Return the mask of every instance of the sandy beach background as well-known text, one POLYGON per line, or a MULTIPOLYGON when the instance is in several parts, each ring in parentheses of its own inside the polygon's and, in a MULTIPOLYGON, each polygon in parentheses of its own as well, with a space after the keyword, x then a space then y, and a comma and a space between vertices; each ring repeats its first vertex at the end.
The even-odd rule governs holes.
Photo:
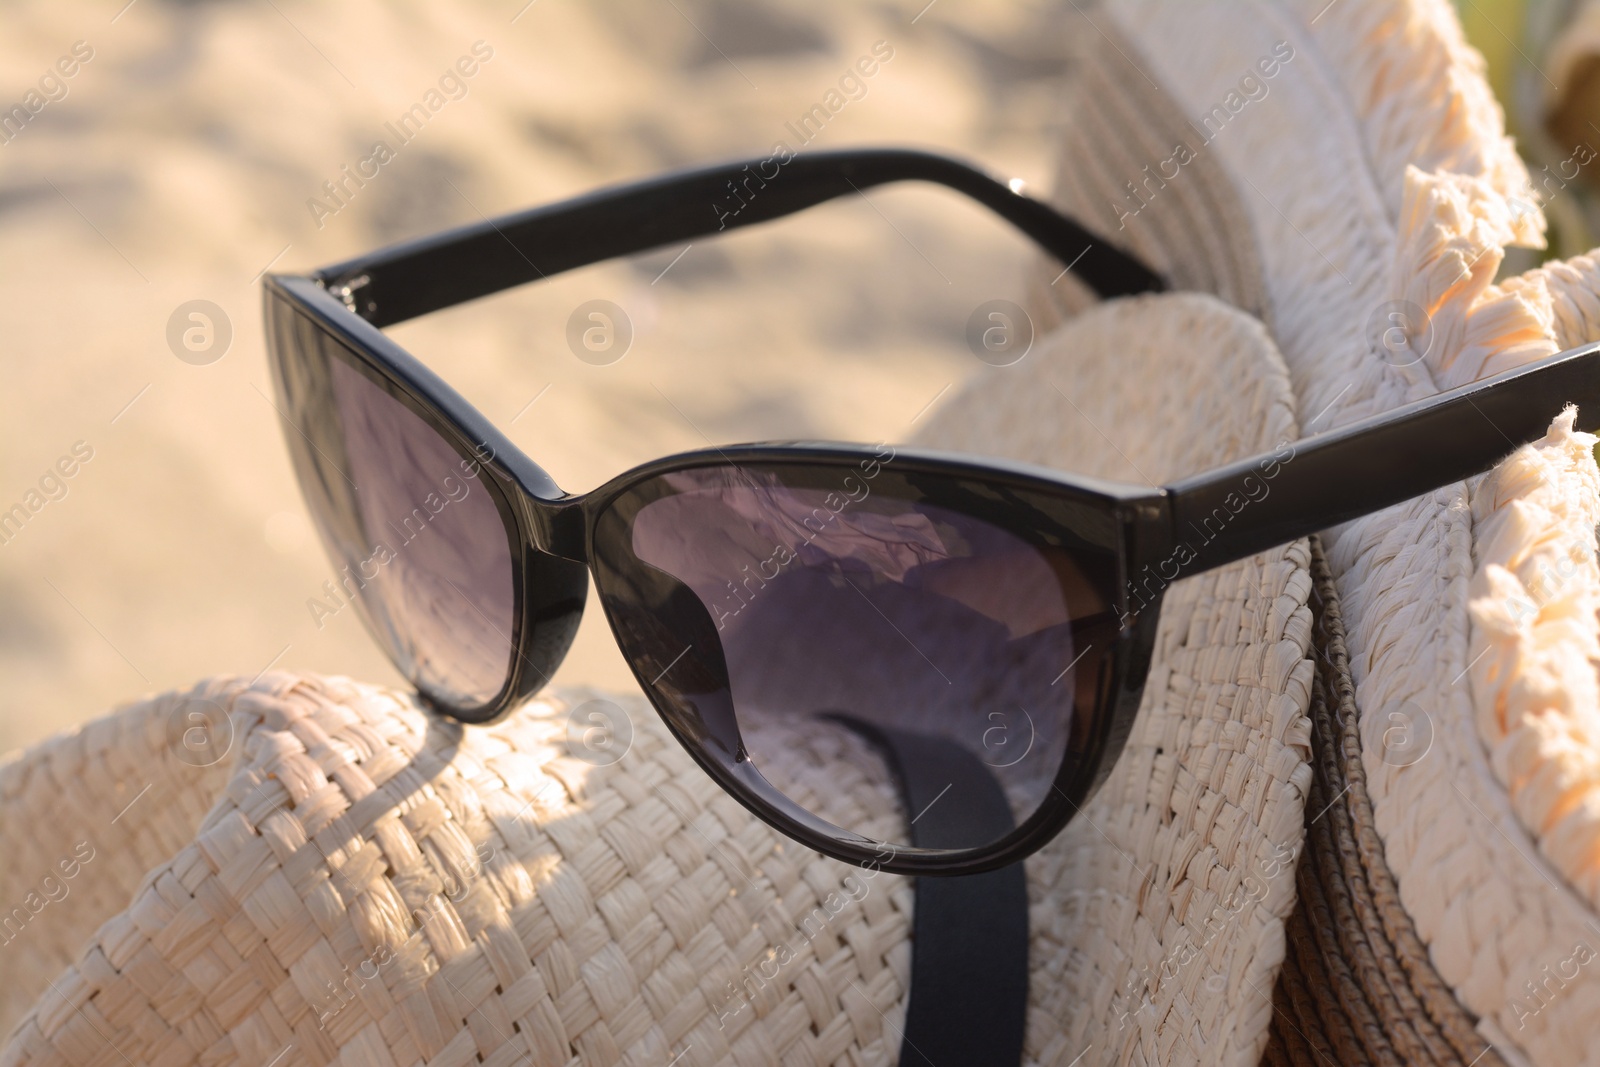
MULTIPOLYGON (((892 143, 940 148, 977 159, 1001 174, 1047 185, 1060 80, 1075 50, 1073 4, 1048 2, 685 0, 353 3, 44 1, 8 5, 0 38, 0 111, 44 101, 0 146, 0 513, 22 504, 28 519, 0 543, 0 750, 12 749, 137 697, 215 674, 255 675, 271 665, 398 682, 351 611, 317 625, 306 603, 333 574, 311 529, 290 472, 264 361, 257 280, 264 270, 307 269, 394 241, 667 169, 798 145, 789 127, 877 45, 893 52, 807 147, 892 143), (376 176, 340 202, 324 192, 476 46, 487 57, 376 176), (175 310, 200 299, 224 312, 208 344, 232 334, 220 359, 184 361, 168 341, 175 310)), ((962 339, 968 315, 990 298, 1022 300, 1029 250, 1022 240, 951 193, 899 186, 821 208, 792 221, 585 270, 401 326, 394 336, 447 377, 567 489, 588 489, 636 462, 709 443, 788 438, 901 439, 945 387, 986 370, 962 339), (564 341, 569 314, 588 299, 611 299, 629 314, 636 338, 621 362, 597 367, 576 359, 564 341)), ((557 681, 633 685, 595 609, 557 681)))

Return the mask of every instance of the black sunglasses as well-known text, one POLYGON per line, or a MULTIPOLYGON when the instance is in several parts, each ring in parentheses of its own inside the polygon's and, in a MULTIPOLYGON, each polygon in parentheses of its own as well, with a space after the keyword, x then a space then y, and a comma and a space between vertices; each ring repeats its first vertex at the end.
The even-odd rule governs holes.
POLYGON ((748 443, 671 456, 625 472, 589 494, 568 495, 442 380, 380 332, 381 327, 583 265, 765 221, 886 182, 923 179, 956 189, 998 213, 1106 297, 1163 289, 1160 276, 1052 209, 958 161, 913 151, 874 150, 798 155, 765 179, 764 161, 728 164, 623 186, 391 248, 303 276, 269 276, 265 283, 266 334, 289 445, 311 512, 371 631, 431 706, 466 723, 490 722, 548 683, 573 640, 592 575, 613 632, 639 683, 671 731, 712 779, 778 831, 839 860, 906 874, 973 874, 1023 859, 1057 834, 1107 775, 1131 729, 1150 665, 1162 592, 1170 583, 1485 471, 1516 445, 1538 438, 1566 402, 1582 404, 1587 428, 1600 412, 1600 345, 1591 345, 1161 488, 1110 484, 1038 467, 926 450, 830 443, 748 443), (886 785, 880 806, 843 827, 814 814, 807 788, 784 778, 796 746, 878 760, 884 783, 905 782, 908 758, 978 763, 1010 804, 1000 819, 962 816, 987 804, 961 766, 917 813, 886 785), (946 810, 932 839, 912 825, 933 806, 946 810), (730 215, 727 190, 760 191, 730 215))

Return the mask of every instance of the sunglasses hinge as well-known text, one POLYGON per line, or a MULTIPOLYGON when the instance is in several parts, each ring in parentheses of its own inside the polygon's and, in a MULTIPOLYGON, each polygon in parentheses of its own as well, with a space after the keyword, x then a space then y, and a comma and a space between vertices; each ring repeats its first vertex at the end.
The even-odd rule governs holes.
POLYGON ((351 313, 370 320, 376 309, 376 301, 369 299, 365 301, 365 308, 359 305, 356 296, 357 291, 367 287, 371 284, 371 276, 365 272, 352 277, 335 279, 323 282, 328 292, 338 298, 351 313))
POLYGON ((1125 545, 1122 560, 1120 609, 1127 618, 1134 618, 1146 607, 1157 601, 1164 590, 1175 578, 1180 560, 1173 553, 1174 542, 1170 502, 1165 490, 1158 490, 1147 497, 1132 501, 1122 511, 1125 545))

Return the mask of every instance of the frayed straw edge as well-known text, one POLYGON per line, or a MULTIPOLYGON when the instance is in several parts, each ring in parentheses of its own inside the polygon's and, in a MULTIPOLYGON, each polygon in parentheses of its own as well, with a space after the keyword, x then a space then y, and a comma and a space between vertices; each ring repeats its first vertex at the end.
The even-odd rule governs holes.
MULTIPOLYGON (((1506 244, 1544 248, 1545 218, 1532 195, 1529 174, 1506 131, 1504 113, 1486 82, 1484 58, 1466 42, 1460 23, 1448 0, 1343 0, 1330 6, 1326 0, 1297 0, 1297 8, 1346 85, 1374 162, 1374 173, 1399 176, 1412 164, 1426 171, 1452 173, 1483 179, 1490 189, 1519 204, 1506 244)), ((1393 211, 1405 194, 1404 183, 1386 190, 1393 211)))
MULTIPOLYGON (((1483 179, 1453 173, 1426 173, 1415 167, 1406 167, 1392 290, 1400 305, 1405 345, 1410 357, 1425 364, 1437 389, 1453 388, 1554 353, 1552 301, 1545 287, 1529 285, 1505 291, 1491 284, 1503 257, 1503 247, 1516 232, 1516 213, 1509 199, 1483 179)), ((1381 339, 1380 358, 1404 364, 1406 352, 1397 352, 1398 339, 1392 333, 1381 339)))
POLYGON ((1469 591, 1474 648, 1482 648, 1471 668, 1478 731, 1488 750, 1495 774, 1508 791, 1514 810, 1551 862, 1592 905, 1600 906, 1600 684, 1596 675, 1600 644, 1595 615, 1600 608, 1600 563, 1596 559, 1595 523, 1600 522, 1600 472, 1593 461, 1594 436, 1574 430, 1575 409, 1569 407, 1554 421, 1546 438, 1520 449, 1480 483, 1471 500, 1477 567, 1469 591))

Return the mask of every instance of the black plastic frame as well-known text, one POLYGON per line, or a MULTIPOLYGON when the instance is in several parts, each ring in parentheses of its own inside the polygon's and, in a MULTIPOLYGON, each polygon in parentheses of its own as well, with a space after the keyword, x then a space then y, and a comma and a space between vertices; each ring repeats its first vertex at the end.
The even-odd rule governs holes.
MULTIPOLYGON (((658 474, 709 464, 777 462, 824 466, 853 465, 876 454, 869 446, 826 442, 783 442, 724 446, 666 457, 628 470, 588 494, 568 494, 444 381, 381 332, 380 327, 570 268, 784 215, 879 183, 916 179, 945 184, 984 203, 1073 269, 1105 297, 1161 289, 1159 275, 1052 210, 956 160, 917 152, 891 150, 809 154, 791 159, 730 222, 711 207, 762 161, 734 163, 619 187, 374 253, 305 276, 269 275, 264 283, 269 321, 276 300, 330 334, 354 363, 467 455, 479 457, 501 492, 519 580, 515 652, 506 685, 492 702, 473 708, 434 706, 465 722, 490 722, 539 690, 557 668, 581 613, 599 518, 620 495, 658 474), (566 637, 534 648, 531 633, 566 633, 566 637)), ((1162 488, 1113 484, 1022 464, 922 449, 895 449, 896 470, 978 481, 1057 501, 1118 560, 1116 609, 1122 623, 1113 656, 1110 713, 1097 716, 1092 759, 1082 772, 1064 765, 1046 802, 1010 835, 979 850, 936 850, 884 844, 841 831, 752 782, 741 767, 707 752, 657 700, 664 722, 705 771, 754 814, 808 847, 847 862, 905 874, 961 875, 995 869, 1025 857, 1055 836, 1106 777, 1132 727, 1150 665, 1162 595, 1169 583, 1483 472, 1515 447, 1539 437, 1566 403, 1578 403, 1581 427, 1600 426, 1600 344, 1587 346, 1162 488)), ((656 700, 639 664, 632 665, 643 689, 656 700)))

